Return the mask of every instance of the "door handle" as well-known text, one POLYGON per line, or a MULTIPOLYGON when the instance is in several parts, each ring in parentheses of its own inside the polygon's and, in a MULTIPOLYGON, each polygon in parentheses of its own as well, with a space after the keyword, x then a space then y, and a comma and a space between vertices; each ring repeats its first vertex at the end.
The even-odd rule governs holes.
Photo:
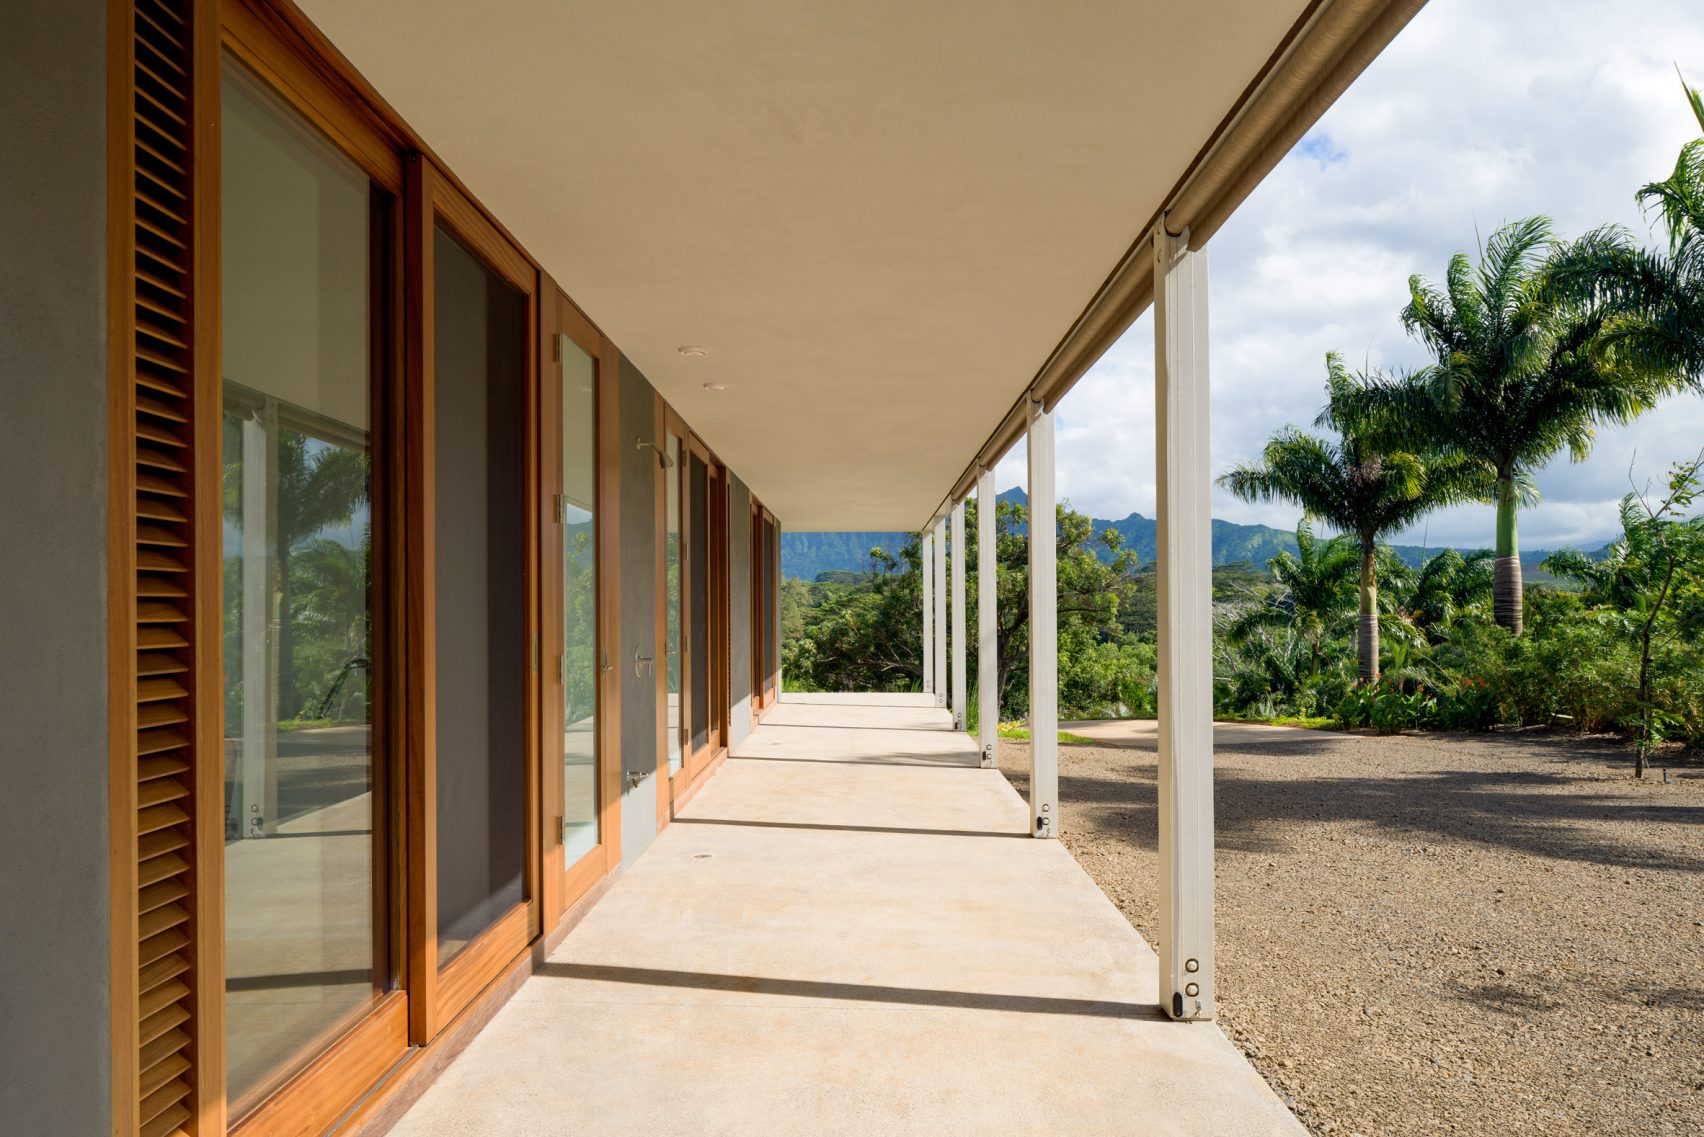
POLYGON ((636 647, 634 655, 634 673, 636 678, 641 678, 648 672, 654 675, 654 661, 653 657, 643 654, 642 648, 636 647))
POLYGON ((645 771, 627 770, 626 775, 629 788, 637 788, 643 781, 647 775, 645 771))

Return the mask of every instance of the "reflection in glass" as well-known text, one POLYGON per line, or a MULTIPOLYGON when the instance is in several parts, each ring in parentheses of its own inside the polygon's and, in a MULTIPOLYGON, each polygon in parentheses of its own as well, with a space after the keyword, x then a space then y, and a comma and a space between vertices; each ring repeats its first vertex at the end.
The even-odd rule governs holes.
POLYGON ((525 695, 527 680, 524 418, 527 298, 440 227, 434 238, 434 338, 435 696, 438 963, 442 964, 524 899, 525 831, 525 695))
POLYGON ((560 339, 562 402, 563 593, 564 791, 562 838, 566 865, 571 866, 599 843, 599 828, 596 766, 597 626, 597 589, 594 515, 596 454, 595 360, 564 334, 560 339))
POLYGON ((389 971, 374 972, 382 941, 374 917, 380 861, 374 838, 371 678, 373 598, 369 406, 372 395, 370 249, 374 203, 368 178, 250 75, 228 63, 223 78, 222 161, 223 529, 226 843, 224 872, 227 1089, 235 1117, 322 1049, 332 1034, 368 1005, 389 971))
POLYGON ((668 769, 672 776, 682 768, 681 691, 681 514, 680 485, 682 474, 682 445, 679 437, 671 432, 666 435, 666 450, 670 467, 663 472, 666 487, 665 528, 665 631, 667 742, 668 769))
POLYGON ((689 548, 690 606, 689 664, 692 682, 690 705, 692 753, 696 753, 709 743, 710 652, 709 609, 711 595, 708 578, 709 560, 709 499, 708 466, 696 454, 690 458, 688 500, 690 532, 689 548))

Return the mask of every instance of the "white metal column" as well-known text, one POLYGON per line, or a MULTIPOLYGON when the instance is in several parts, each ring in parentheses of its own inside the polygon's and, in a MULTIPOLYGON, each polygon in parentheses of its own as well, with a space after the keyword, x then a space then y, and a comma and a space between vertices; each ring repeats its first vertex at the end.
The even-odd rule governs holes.
POLYGON ((934 559, 933 554, 933 528, 923 533, 920 544, 920 570, 923 612, 922 616, 923 692, 931 695, 935 690, 934 663, 935 659, 934 640, 935 636, 933 590, 934 559))
POLYGON ((991 769, 997 765, 998 728, 1000 716, 997 651, 996 495, 993 470, 984 467, 979 474, 977 488, 978 518, 978 637, 979 738, 982 767, 991 769))
POLYGON ((269 399, 241 423, 242 457, 240 493, 242 556, 241 659, 242 691, 239 823, 235 834, 245 838, 269 837, 277 833, 277 770, 278 674, 288 662, 279 659, 278 621, 289 616, 278 612, 279 590, 277 472, 278 405, 269 399))
POLYGON ((1028 426, 1029 563, 1030 699, 1030 786, 1031 826, 1034 837, 1059 837, 1058 776, 1057 585, 1055 483, 1055 439, 1052 413, 1031 401, 1028 426))
POLYGON ((951 708, 953 712, 955 730, 964 731, 967 725, 966 579, 966 560, 965 507, 962 500, 955 503, 950 514, 951 540, 951 652, 951 708))
POLYGON ((1158 556, 1158 781, 1160 880, 1160 999, 1163 1009, 1177 1020, 1214 1017, 1214 911, 1212 659, 1207 258, 1204 250, 1190 250, 1187 233, 1172 238, 1161 225, 1155 239, 1155 322, 1158 556))
POLYGON ((935 526, 933 541, 934 569, 934 612, 933 621, 936 632, 934 643, 934 666, 936 706, 945 706, 949 689, 947 644, 947 630, 946 521, 943 517, 935 526))

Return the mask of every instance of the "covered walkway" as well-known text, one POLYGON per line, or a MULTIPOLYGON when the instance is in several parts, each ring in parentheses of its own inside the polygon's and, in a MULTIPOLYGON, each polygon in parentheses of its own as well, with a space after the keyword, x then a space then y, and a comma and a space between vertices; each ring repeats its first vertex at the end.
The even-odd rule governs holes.
POLYGON ((1304 1131, 1213 1023, 1168 1022, 1156 1011, 1157 957, 1058 842, 1028 838, 1026 805, 996 770, 979 769, 976 746, 928 696, 789 695, 392 1131, 399 1137, 725 1134, 984 1134, 1301 1135, 1304 1131))

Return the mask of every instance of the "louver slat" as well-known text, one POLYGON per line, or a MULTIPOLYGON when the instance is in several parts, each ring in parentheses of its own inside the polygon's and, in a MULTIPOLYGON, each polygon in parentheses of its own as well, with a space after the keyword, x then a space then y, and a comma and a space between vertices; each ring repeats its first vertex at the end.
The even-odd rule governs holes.
POLYGON ((125 1064, 123 1131, 136 1137, 210 1137, 201 1126, 223 1127, 217 1089, 202 1093, 199 1078, 223 1081, 215 1064, 218 1037, 200 1020, 203 993, 199 959, 209 948, 200 926, 208 885, 197 873, 197 843, 210 831, 198 795, 223 756, 198 752, 198 701, 213 660, 197 659, 207 631, 198 624, 217 615, 203 598, 211 587, 198 543, 220 537, 196 531, 198 499, 209 479, 206 437, 218 429, 199 402, 200 377, 212 363, 197 331, 206 285, 197 279, 205 260, 195 219, 206 213, 198 173, 208 164, 198 152, 196 81, 216 81, 208 0, 131 0, 127 15, 129 85, 123 96, 131 122, 127 167, 114 173, 131 190, 122 228, 129 234, 128 280, 121 298, 128 329, 122 424, 126 476, 135 505, 128 526, 126 577, 131 583, 134 650, 128 685, 134 705, 128 838, 136 856, 135 891, 127 917, 134 942, 125 958, 137 968, 131 993, 135 1054, 125 1064))

